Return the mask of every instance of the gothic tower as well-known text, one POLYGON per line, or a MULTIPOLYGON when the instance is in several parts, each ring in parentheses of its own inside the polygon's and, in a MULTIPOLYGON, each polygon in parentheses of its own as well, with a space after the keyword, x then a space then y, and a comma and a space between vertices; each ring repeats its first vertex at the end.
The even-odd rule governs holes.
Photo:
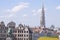
POLYGON ((40 23, 40 27, 46 28, 45 27, 45 13, 44 4, 42 2, 42 8, 41 12, 40 23))

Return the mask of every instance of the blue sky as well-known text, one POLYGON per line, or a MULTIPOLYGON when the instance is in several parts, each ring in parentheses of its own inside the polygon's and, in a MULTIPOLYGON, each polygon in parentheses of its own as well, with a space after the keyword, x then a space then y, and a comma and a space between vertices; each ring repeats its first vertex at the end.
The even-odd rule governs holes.
MULTIPOLYGON (((42 0, 0 0, 0 21, 4 21, 5 23, 6 24, 10 22, 10 21, 14 21, 16 24, 17 25, 21 23, 23 24, 30 25, 32 27, 41 25, 40 24, 40 18, 42 5, 42 0)), ((60 27, 60 0, 44 0, 45 14, 46 27, 50 27, 52 24, 56 26, 56 27, 60 27)))

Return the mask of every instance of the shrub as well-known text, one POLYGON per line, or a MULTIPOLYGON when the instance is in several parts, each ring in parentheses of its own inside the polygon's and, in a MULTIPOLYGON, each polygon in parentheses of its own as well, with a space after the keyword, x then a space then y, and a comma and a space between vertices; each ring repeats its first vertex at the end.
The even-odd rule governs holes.
POLYGON ((58 40, 58 38, 48 37, 42 37, 38 38, 38 40, 58 40))

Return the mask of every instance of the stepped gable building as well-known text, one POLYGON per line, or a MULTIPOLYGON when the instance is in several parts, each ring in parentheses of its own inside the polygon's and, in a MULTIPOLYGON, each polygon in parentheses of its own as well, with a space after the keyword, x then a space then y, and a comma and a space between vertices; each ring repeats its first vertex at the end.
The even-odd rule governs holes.
POLYGON ((20 24, 19 25, 19 26, 14 29, 13 28, 13 32, 12 30, 14 37, 15 35, 16 40, 32 40, 32 34, 30 33, 33 33, 29 30, 28 26, 27 26, 20 24))
POLYGON ((8 28, 11 28, 12 29, 12 33, 14 38, 14 40, 32 40, 32 33, 29 27, 29 26, 24 25, 20 24, 19 23, 18 27, 16 27, 16 23, 14 22, 9 22, 6 27, 3 21, 1 22, 0 23, 0 39, 2 40, 6 40, 8 28))
POLYGON ((0 40, 5 40, 7 36, 7 31, 8 29, 5 25, 3 21, 1 22, 0 23, 0 40))

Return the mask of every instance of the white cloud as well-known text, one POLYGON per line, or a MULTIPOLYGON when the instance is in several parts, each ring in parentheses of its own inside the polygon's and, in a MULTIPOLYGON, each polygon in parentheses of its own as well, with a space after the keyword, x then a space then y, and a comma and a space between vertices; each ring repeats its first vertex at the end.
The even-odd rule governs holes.
POLYGON ((28 7, 29 3, 21 3, 15 6, 11 9, 9 9, 6 11, 13 13, 15 13, 23 9, 28 7))
POLYGON ((56 9, 60 10, 60 6, 57 6, 56 9))
POLYGON ((34 13, 33 12, 33 16, 36 16, 38 14, 34 13))
POLYGON ((33 16, 34 16, 38 15, 36 14, 36 10, 32 10, 33 16))
POLYGON ((22 17, 27 17, 28 15, 27 14, 23 14, 22 17))
MULTIPOLYGON (((41 13, 42 9, 40 9, 34 10, 36 9, 32 10, 33 16, 39 15, 41 13)), ((47 11, 47 8, 43 9, 46 11, 47 11)))
POLYGON ((42 9, 39 9, 38 8, 37 13, 40 13, 42 9))
POLYGON ((18 11, 28 7, 28 3, 25 3, 18 5, 12 8, 11 11, 15 13, 15 12, 19 12, 18 11))
POLYGON ((35 11, 37 10, 32 10, 33 13, 37 12, 35 11))
POLYGON ((7 16, 0 16, 0 18, 7 18, 7 16))
POLYGON ((8 15, 9 19, 11 17, 18 17, 14 14, 12 14, 8 15))
MULTIPOLYGON (((24 8, 28 8, 29 7, 29 3, 22 3, 24 2, 17 4, 17 5, 10 9, 5 10, 6 13, 10 13, 6 16, 1 16, 4 17, 9 17, 7 18, 13 17, 17 17, 16 14, 17 12, 23 10, 24 8)), ((23 15, 26 16, 28 15, 23 15)))
POLYGON ((17 17, 15 14, 11 13, 5 15, 1 15, 0 18, 6 18, 17 17))

